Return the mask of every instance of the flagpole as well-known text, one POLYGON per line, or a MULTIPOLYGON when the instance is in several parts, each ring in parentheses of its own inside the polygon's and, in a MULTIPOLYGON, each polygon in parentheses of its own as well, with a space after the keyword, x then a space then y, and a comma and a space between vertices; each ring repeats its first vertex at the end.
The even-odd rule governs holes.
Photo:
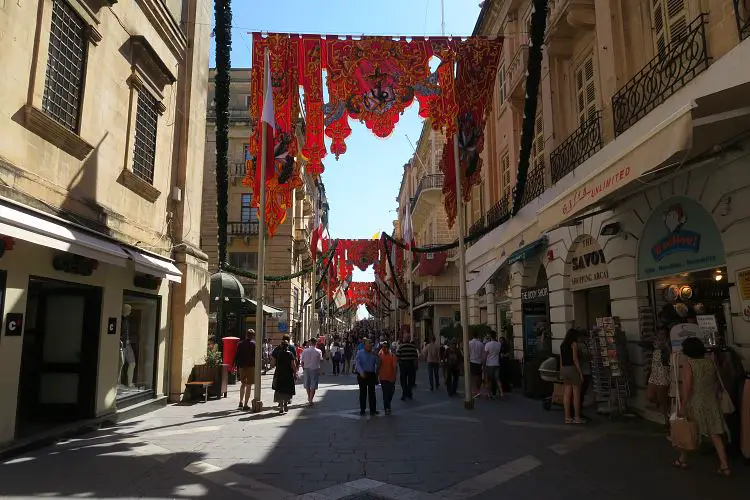
MULTIPOLYGON (((408 284, 409 288, 408 292, 409 308, 409 318, 410 332, 413 337, 415 334, 415 327, 413 303, 414 302, 413 291, 413 272, 412 268, 413 258, 413 254, 411 248, 409 248, 407 257, 408 275, 408 284)), ((424 330, 420 334, 421 341, 420 346, 424 344, 425 338, 424 330)))
MULTIPOLYGON (((254 397, 252 403, 252 412, 260 412, 263 408, 261 396, 262 356, 261 349, 263 337, 263 318, 265 258, 265 243, 266 223, 265 218, 266 196, 266 177, 267 157, 266 153, 267 129, 263 122, 261 116, 261 121, 256 125, 261 127, 261 154, 260 183, 260 199, 258 211, 259 230, 258 235, 258 270, 256 295, 255 368, 255 374, 254 397)), ((270 71, 269 49, 265 47, 264 58, 264 71, 270 71)), ((265 102, 268 83, 264 76, 263 81, 263 93, 265 102)))
POLYGON ((469 354, 468 299, 467 295, 466 274, 465 244, 464 240, 465 228, 464 210, 462 203, 462 183, 460 161, 458 135, 459 131, 457 123, 457 128, 453 138, 453 154, 454 158, 456 182, 457 228, 459 248, 459 280, 460 302, 460 317, 462 329, 462 342, 464 373, 464 390, 465 394, 464 405, 466 409, 473 409, 474 405, 474 400, 471 392, 470 361, 469 354))

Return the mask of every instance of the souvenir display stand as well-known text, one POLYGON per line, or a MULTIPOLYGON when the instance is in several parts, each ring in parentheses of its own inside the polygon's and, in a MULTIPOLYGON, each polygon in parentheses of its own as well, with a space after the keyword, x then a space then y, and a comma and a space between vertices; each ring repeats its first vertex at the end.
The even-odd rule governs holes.
POLYGON ((630 395, 629 367, 627 346, 625 336, 621 329, 619 319, 615 317, 596 318, 596 327, 589 337, 590 348, 592 359, 592 376, 599 406, 598 413, 611 416, 627 414, 627 399, 630 395))

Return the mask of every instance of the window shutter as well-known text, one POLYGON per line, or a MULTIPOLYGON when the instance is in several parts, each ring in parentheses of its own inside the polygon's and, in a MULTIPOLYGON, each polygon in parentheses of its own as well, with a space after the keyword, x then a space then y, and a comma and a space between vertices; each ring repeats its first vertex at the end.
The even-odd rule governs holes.
POLYGON ((538 168, 544 168, 544 144, 543 111, 540 103, 538 106, 538 110, 535 122, 535 129, 531 155, 530 170, 534 170, 538 168))
POLYGON ((511 189, 510 182, 511 182, 510 167, 510 161, 509 156, 507 153, 502 156, 502 171, 501 175, 502 197, 509 197, 511 189))
POLYGON ((499 105, 501 105, 505 102, 506 98, 505 85, 505 69, 501 61, 500 69, 498 73, 499 93, 499 105))
POLYGON ((686 34, 687 28, 687 10, 685 4, 685 0, 652 0, 653 4, 653 25, 656 48, 659 55, 664 55, 668 44, 678 40, 686 34))
POLYGON ((593 53, 588 55, 578 67, 576 71, 576 80, 577 106, 579 124, 584 124, 588 119, 593 119, 596 113, 596 87, 594 75, 595 73, 594 68, 593 53))

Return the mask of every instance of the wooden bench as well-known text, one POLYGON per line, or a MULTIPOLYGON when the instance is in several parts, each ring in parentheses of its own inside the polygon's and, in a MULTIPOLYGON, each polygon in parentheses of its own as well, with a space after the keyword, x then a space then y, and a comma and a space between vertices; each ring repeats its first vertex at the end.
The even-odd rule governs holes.
POLYGON ((193 386, 197 386, 202 387, 204 396, 204 402, 208 402, 208 388, 213 385, 213 381, 192 381, 185 383, 187 387, 193 386))

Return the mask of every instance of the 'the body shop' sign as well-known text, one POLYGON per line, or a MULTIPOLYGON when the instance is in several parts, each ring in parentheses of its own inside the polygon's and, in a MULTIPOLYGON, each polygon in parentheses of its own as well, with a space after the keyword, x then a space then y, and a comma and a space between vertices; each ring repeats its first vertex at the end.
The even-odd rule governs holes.
POLYGON ((576 241, 571 250, 569 262, 570 266, 571 290, 577 290, 590 288, 607 285, 609 281, 607 265, 604 253, 597 240, 592 237, 587 235, 576 241))
POLYGON ((642 280, 725 266, 725 258, 722 237, 711 214, 697 201, 684 196, 677 196, 666 199, 655 208, 645 224, 638 249, 637 279, 642 280))

